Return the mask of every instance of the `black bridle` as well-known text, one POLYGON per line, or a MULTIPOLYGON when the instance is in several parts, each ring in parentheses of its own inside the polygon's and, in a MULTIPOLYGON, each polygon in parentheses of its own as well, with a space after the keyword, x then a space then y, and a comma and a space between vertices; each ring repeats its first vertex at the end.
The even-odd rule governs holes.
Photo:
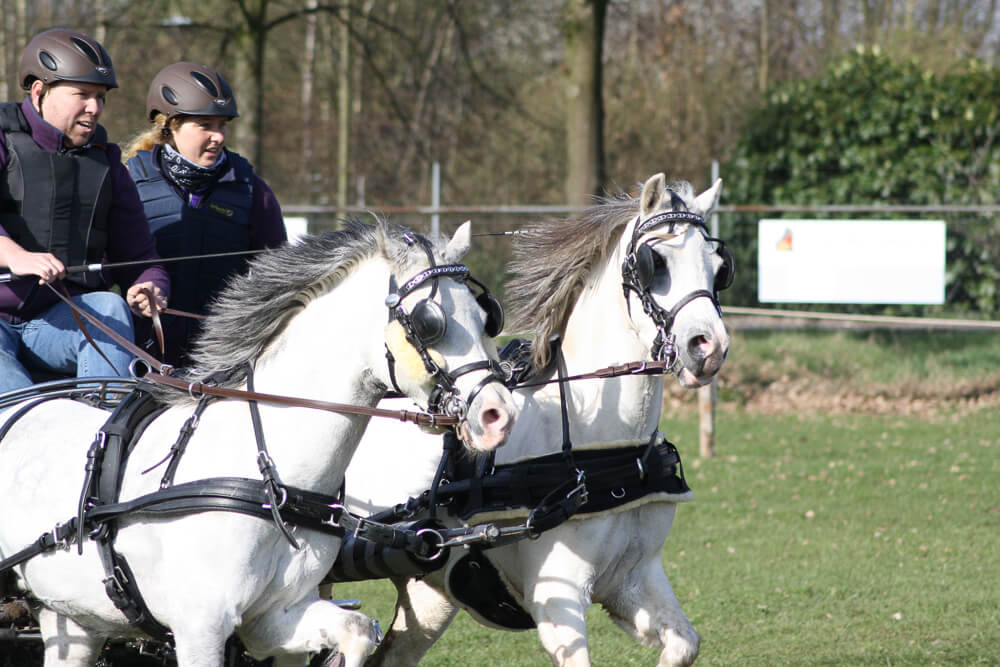
MULTIPOLYGON (((389 277, 389 293, 385 300, 390 320, 397 320, 403 328, 407 340, 418 352, 426 370, 437 383, 431 392, 427 409, 465 420, 469 407, 484 387, 492 382, 504 384, 505 378, 499 362, 491 359, 469 363, 447 372, 436 363, 429 352, 429 348, 443 339, 447 330, 447 317, 440 305, 434 299, 437 293, 437 279, 448 278, 467 284, 472 281, 481 291, 476 297, 477 303, 486 313, 485 333, 492 338, 501 332, 505 320, 501 304, 482 283, 471 277, 469 268, 462 264, 437 265, 427 241, 406 232, 404 239, 411 245, 418 244, 426 253, 430 266, 398 286, 394 274, 389 277), (489 371, 464 399, 456 385, 457 378, 478 370, 489 371), (408 310, 401 304, 405 297, 430 280, 431 293, 408 310)), ((392 387, 400 393, 395 374, 395 360, 388 347, 386 353, 392 387)))
POLYGON ((671 330, 677 315, 682 308, 694 300, 702 297, 710 299, 721 315, 718 293, 730 287, 733 281, 735 267, 732 253, 721 239, 709 235, 704 218, 688 211, 670 211, 654 215, 644 221, 637 219, 622 267, 622 282, 625 298, 631 315, 630 292, 636 292, 646 314, 658 328, 652 347, 653 360, 667 362, 669 368, 673 368, 679 357, 671 330), (651 289, 655 276, 657 262, 662 260, 653 248, 654 238, 638 245, 638 240, 646 233, 664 225, 669 225, 669 233, 673 233, 674 225, 684 223, 697 226, 707 240, 716 244, 715 252, 722 258, 723 262, 715 277, 712 291, 702 289, 692 291, 680 299, 668 311, 659 305, 653 297, 651 289))

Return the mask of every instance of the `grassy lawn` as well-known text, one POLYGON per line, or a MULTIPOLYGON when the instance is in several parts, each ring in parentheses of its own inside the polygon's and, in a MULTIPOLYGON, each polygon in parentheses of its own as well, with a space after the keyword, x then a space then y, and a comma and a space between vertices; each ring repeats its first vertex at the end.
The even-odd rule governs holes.
MULTIPOLYGON (((665 417, 664 430, 680 449, 696 500, 681 507, 664 551, 664 565, 682 605, 703 638, 700 665, 1000 665, 1000 412, 968 404, 968 397, 993 389, 1000 366, 1000 345, 991 334, 901 334, 824 334, 758 333, 735 336, 717 422, 717 455, 711 460, 698 460, 697 424, 692 400, 665 417), (894 411, 891 403, 879 410, 851 412, 825 407, 821 390, 808 411, 765 414, 746 407, 743 390, 772 391, 783 385, 835 387, 835 393, 941 398, 933 409, 894 411)), ((501 633, 480 627, 463 614, 423 662, 427 665, 549 665, 534 633, 501 633)), ((658 650, 639 646, 612 625, 598 607, 589 611, 592 653, 595 665, 656 664, 658 650)), ((336 588, 337 597, 362 597, 365 611, 389 625, 394 590, 383 581, 336 588)))

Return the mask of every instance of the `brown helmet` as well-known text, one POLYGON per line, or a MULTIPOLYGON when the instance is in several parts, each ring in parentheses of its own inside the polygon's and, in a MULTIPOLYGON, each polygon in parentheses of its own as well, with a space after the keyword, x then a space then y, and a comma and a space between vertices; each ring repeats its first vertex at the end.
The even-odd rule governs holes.
POLYGON ((163 113, 168 119, 177 115, 222 116, 230 118, 238 117, 237 104, 231 88, 222 75, 209 67, 189 62, 178 62, 162 69, 154 78, 150 86, 147 97, 147 117, 152 122, 157 113, 163 113))
POLYGON ((39 34, 30 41, 23 54, 19 69, 18 80, 25 91, 30 90, 32 82, 37 79, 47 84, 62 81, 82 82, 106 86, 110 89, 118 87, 113 65, 109 55, 100 43, 83 33, 64 29, 52 29, 39 34))

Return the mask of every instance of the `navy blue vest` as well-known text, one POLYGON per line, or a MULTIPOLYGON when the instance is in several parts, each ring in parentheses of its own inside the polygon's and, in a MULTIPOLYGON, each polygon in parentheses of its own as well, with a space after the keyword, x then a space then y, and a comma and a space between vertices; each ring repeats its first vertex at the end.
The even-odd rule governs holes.
MULTIPOLYGON (((198 208, 191 208, 185 196, 166 180, 154 162, 153 151, 140 151, 126 163, 136 185, 155 239, 159 255, 164 258, 248 250, 250 246, 249 222, 253 196, 253 169, 248 161, 235 153, 227 151, 229 161, 235 171, 235 179, 217 183, 202 200, 198 208)), ((203 314, 209 301, 230 276, 245 269, 246 257, 225 258, 164 263, 171 280, 170 306, 176 309, 203 314)))
MULTIPOLYGON (((106 148, 107 136, 105 129, 99 125, 91 143, 85 148, 57 152, 47 151, 38 146, 30 135, 30 128, 17 102, 0 104, 0 128, 4 132, 9 159, 5 172, 0 179, 0 223, 9 236, 23 248, 31 252, 50 252, 68 266, 101 262, 107 245, 107 232, 112 193, 106 148)), ((95 290, 103 286, 103 278, 97 271, 72 275, 68 279, 95 290)))

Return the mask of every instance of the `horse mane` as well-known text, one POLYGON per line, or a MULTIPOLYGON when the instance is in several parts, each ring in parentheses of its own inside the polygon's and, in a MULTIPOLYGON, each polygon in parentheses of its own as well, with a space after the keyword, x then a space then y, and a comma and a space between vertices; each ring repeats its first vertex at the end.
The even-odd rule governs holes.
MULTIPOLYGON (((285 327, 292 317, 321 295, 333 289, 363 261, 381 252, 398 268, 425 256, 419 245, 410 246, 401 239, 405 229, 378 219, 375 226, 352 219, 343 222, 343 229, 310 237, 296 244, 286 244, 257 255, 249 264, 248 270, 232 277, 209 304, 200 335, 193 341, 190 366, 175 373, 177 377, 189 380, 211 379, 221 387, 240 387, 246 380, 248 366, 285 327)), ((166 403, 183 403, 192 399, 169 388, 157 386, 156 393, 166 403)))
MULTIPOLYGON (((521 229, 515 237, 513 257, 507 268, 512 277, 506 285, 505 295, 509 310, 509 327, 511 331, 533 332, 532 349, 532 363, 536 369, 545 368, 550 361, 550 347, 547 342, 554 336, 562 337, 571 311, 594 271, 602 268, 628 223, 640 214, 640 198, 620 193, 600 198, 597 204, 570 218, 545 218, 521 229)), ((669 197, 675 209, 681 205, 686 209, 693 204, 695 196, 692 186, 686 181, 676 181, 667 190, 680 198, 669 197)))

